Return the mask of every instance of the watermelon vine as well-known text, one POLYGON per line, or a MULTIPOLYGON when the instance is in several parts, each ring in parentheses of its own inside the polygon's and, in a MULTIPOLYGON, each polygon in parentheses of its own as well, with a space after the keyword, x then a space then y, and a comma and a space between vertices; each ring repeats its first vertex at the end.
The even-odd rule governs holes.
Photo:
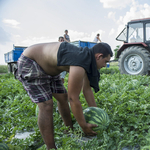
MULTIPOLYGON (((100 91, 94 94, 96 101, 98 107, 106 111, 109 116, 110 122, 109 127, 96 137, 89 141, 81 144, 77 140, 82 138, 84 135, 75 120, 73 114, 71 114, 74 125, 74 132, 70 131, 69 136, 62 132, 67 129, 64 125, 59 113, 58 113, 56 100, 54 98, 54 118, 55 138, 58 150, 77 149, 88 149, 92 150, 96 149, 101 150, 122 150, 123 147, 136 147, 143 150, 150 149, 150 92, 150 76, 139 76, 121 75, 117 69, 110 68, 102 70, 100 85, 100 91)), ((5 143, 13 147, 24 150, 32 150, 37 148, 44 144, 41 137, 37 124, 37 117, 35 114, 36 104, 32 103, 29 98, 22 86, 20 82, 14 79, 13 75, 5 74, 7 75, 0 75, 0 125, 0 143, 5 143), (34 131, 28 138, 24 139, 19 139, 15 138, 15 134, 27 131, 34 131)), ((87 108, 88 106, 84 98, 83 93, 80 93, 80 100, 82 104, 83 109, 87 108)), ((67 89, 68 74, 65 79, 65 86, 67 89)))

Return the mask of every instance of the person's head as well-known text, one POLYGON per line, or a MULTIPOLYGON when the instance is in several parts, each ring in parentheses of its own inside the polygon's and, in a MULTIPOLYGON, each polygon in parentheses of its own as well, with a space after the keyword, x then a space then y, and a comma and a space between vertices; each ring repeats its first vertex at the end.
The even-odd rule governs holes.
POLYGON ((97 36, 100 36, 100 34, 97 34, 97 36))
POLYGON ((106 63, 110 61, 110 57, 114 56, 113 55, 113 53, 110 46, 106 43, 100 43, 96 44, 95 46, 93 46, 92 50, 93 48, 93 53, 94 53, 97 65, 97 69, 101 69, 101 68, 106 66, 106 63))
POLYGON ((65 30, 66 35, 68 32, 68 30, 65 30))
POLYGON ((64 42, 64 37, 60 36, 58 40, 60 42, 64 42))

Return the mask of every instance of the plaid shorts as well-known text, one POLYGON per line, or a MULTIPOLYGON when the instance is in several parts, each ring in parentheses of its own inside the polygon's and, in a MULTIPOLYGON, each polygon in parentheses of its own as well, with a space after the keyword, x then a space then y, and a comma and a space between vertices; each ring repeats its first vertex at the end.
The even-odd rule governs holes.
POLYGON ((22 82, 24 89, 26 90, 32 101, 32 102, 37 103, 46 101, 52 99, 52 93, 67 93, 67 92, 63 84, 61 78, 60 80, 60 75, 55 76, 51 76, 45 73, 43 69, 33 60, 23 55, 21 55, 17 63, 17 69, 15 72, 15 78, 22 82))

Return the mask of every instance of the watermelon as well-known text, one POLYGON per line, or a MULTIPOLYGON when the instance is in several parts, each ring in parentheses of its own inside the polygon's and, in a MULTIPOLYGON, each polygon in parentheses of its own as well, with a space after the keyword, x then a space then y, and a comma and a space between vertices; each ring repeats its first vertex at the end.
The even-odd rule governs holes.
POLYGON ((9 150, 9 146, 8 148, 7 144, 3 143, 0 143, 0 150, 9 150))
POLYGON ((36 116, 38 116, 39 110, 39 108, 37 104, 35 112, 36 116))
POLYGON ((98 127, 94 127, 93 130, 93 131, 98 132, 104 130, 106 130, 108 126, 110 121, 109 118, 108 114, 102 109, 97 107, 90 107, 86 108, 83 112, 85 119, 87 123, 94 124, 98 125, 98 127))

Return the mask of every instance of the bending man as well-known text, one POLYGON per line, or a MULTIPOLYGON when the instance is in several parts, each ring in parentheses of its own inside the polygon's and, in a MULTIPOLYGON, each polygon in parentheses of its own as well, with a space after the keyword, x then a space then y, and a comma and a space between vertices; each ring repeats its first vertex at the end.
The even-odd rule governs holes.
POLYGON ((25 89, 33 102, 37 104, 39 108, 38 123, 41 134, 46 145, 48 150, 53 148, 57 149, 56 148, 54 140, 53 121, 53 102, 52 97, 55 97, 57 101, 59 111, 66 126, 73 128, 68 101, 69 100, 73 114, 77 121, 86 135, 95 135, 98 134, 91 129, 94 127, 97 125, 86 123, 83 113, 81 104, 79 99, 79 95, 82 89, 86 100, 89 106, 97 107, 91 87, 94 87, 95 92, 99 92, 99 88, 98 84, 100 75, 98 69, 105 67, 107 62, 109 62, 112 55, 112 51, 109 45, 105 43, 101 43, 97 44, 92 48, 90 49, 86 47, 84 48, 79 48, 69 43, 65 42, 57 42, 53 43, 48 43, 38 44, 28 47, 23 53, 19 59, 17 65, 18 68, 14 76, 20 81, 21 81, 25 89), (61 81, 59 74, 64 71, 69 72, 68 85, 68 95, 66 90, 61 81))

